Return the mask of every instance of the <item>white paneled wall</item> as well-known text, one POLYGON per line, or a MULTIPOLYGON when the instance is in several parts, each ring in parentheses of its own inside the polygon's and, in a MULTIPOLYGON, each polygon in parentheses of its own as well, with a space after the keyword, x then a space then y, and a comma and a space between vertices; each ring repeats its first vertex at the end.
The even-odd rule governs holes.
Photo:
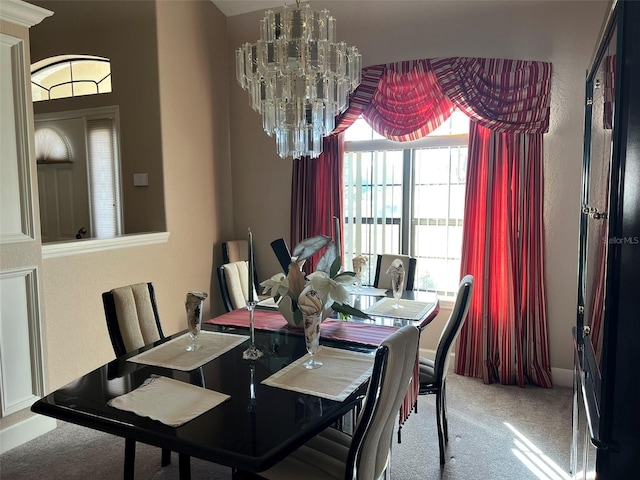
POLYGON ((2 272, 0 276, 0 390, 2 414, 3 417, 29 407, 38 398, 43 395, 44 390, 42 370, 42 354, 37 296, 36 269, 21 270, 2 272))

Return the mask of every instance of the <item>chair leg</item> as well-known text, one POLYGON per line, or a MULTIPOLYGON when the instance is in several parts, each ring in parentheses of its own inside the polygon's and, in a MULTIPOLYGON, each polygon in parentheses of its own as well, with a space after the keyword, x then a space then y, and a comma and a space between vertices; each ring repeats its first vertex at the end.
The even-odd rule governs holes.
POLYGON ((165 467, 171 464, 171 450, 163 448, 162 450, 161 459, 161 467, 165 467))
POLYGON ((438 390, 436 397, 436 414, 439 446, 440 462, 441 466, 445 463, 444 442, 445 444, 444 437, 443 425, 442 410, 442 390, 438 390))
POLYGON ((443 383, 442 388, 442 411, 443 425, 445 444, 449 443, 448 442, 448 426, 447 413, 446 390, 446 383, 443 383))
POLYGON ((135 471, 135 457, 136 441, 129 438, 125 438, 124 472, 123 475, 124 480, 133 480, 135 471))
POLYGON ((179 480, 191 480, 190 460, 190 456, 185 454, 179 453, 179 480))

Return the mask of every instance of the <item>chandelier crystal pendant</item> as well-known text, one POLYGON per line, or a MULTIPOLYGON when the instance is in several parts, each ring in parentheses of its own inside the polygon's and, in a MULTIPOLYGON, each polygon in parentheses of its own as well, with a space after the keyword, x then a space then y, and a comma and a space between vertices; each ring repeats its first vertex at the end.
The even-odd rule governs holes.
POLYGON ((249 91, 251 107, 262 115, 264 131, 271 137, 275 134, 279 157, 299 158, 305 156, 317 158, 322 151, 322 139, 334 129, 335 117, 347 109, 350 95, 361 82, 362 59, 356 47, 349 47, 343 42, 335 42, 336 22, 327 9, 315 13, 307 3, 301 9, 298 0, 296 10, 285 6, 279 14, 269 10, 260 22, 261 38, 254 44, 247 43, 236 50, 236 77, 243 89, 249 91))

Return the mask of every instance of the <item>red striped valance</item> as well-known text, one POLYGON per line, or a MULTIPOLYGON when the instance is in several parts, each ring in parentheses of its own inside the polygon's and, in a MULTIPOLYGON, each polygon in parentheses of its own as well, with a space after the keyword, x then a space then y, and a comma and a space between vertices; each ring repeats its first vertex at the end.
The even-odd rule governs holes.
POLYGON ((551 63, 533 61, 456 57, 414 60, 370 66, 363 69, 362 83, 351 96, 349 109, 340 117, 334 133, 343 132, 362 114, 377 132, 389 139, 399 141, 409 141, 424 137, 445 121, 456 107, 483 126, 497 132, 530 133, 546 133, 549 123, 551 63))

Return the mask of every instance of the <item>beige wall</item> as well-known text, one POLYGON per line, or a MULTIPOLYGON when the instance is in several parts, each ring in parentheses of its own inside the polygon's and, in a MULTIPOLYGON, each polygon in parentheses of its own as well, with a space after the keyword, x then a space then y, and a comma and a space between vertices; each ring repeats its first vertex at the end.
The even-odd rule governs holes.
POLYGON ((155 6, 154 1, 126 2, 114 2, 101 0, 86 2, 75 1, 35 0, 37 4, 54 12, 52 17, 31 29, 32 62, 63 54, 90 54, 110 58, 112 71, 112 93, 54 100, 34 103, 35 114, 114 105, 120 106, 121 160, 124 232, 133 233, 166 230, 165 205, 163 194, 162 139, 160 119, 158 59, 155 6), (149 187, 134 187, 132 174, 146 172, 149 176, 149 187))
MULTIPOLYGON (((363 55, 363 66, 412 59, 448 56, 471 56, 525 59, 547 61, 553 63, 551 126, 545 138, 545 209, 546 285, 551 361, 552 367, 572 369, 571 326, 575 323, 578 222, 579 218, 584 86, 585 75, 606 10, 606 3, 597 1, 507 1, 413 1, 375 2, 344 1, 336 2, 314 1, 314 11, 327 6, 336 18, 338 38, 358 47, 363 55)), ((257 267, 263 278, 278 271, 278 264, 269 247, 269 241, 279 237, 289 238, 289 200, 291 161, 277 157, 274 140, 261 132, 261 118, 249 108, 247 95, 235 81, 235 72, 230 71, 230 124, 235 234, 240 236, 249 224, 255 232, 257 267)), ((245 42, 253 42, 257 39, 262 11, 228 18, 230 62, 234 49, 245 42)), ((435 327, 424 343, 433 347, 439 335, 435 327)))
MULTIPOLYGON (((184 298, 188 290, 212 291, 211 302, 206 301, 204 316, 221 309, 217 285, 211 286, 212 247, 220 242, 223 234, 231 231, 231 210, 225 199, 230 198, 227 91, 226 18, 209 2, 179 2, 161 1, 156 4, 152 2, 110 2, 114 9, 111 16, 103 16, 102 21, 113 36, 128 36, 131 55, 126 64, 140 62, 152 69, 159 68, 155 88, 157 101, 149 107, 143 117, 158 122, 161 133, 153 150, 155 156, 159 155, 165 172, 160 178, 163 183, 167 230, 170 234, 169 243, 47 259, 43 263, 43 291, 47 312, 45 323, 48 352, 49 390, 55 389, 112 359, 113 353, 107 332, 100 294, 114 287, 137 282, 154 281, 159 310, 165 335, 184 329, 184 298), (137 37, 140 33, 131 22, 119 23, 118 17, 127 18, 133 3, 145 35, 153 35, 153 41, 137 37), (140 57, 134 47, 136 41, 150 46, 140 57)), ((122 132, 123 136, 135 135, 140 125, 131 125, 122 132)), ((91 10, 83 13, 82 22, 92 14, 91 10)), ((114 77, 114 90, 119 87, 114 77)))

